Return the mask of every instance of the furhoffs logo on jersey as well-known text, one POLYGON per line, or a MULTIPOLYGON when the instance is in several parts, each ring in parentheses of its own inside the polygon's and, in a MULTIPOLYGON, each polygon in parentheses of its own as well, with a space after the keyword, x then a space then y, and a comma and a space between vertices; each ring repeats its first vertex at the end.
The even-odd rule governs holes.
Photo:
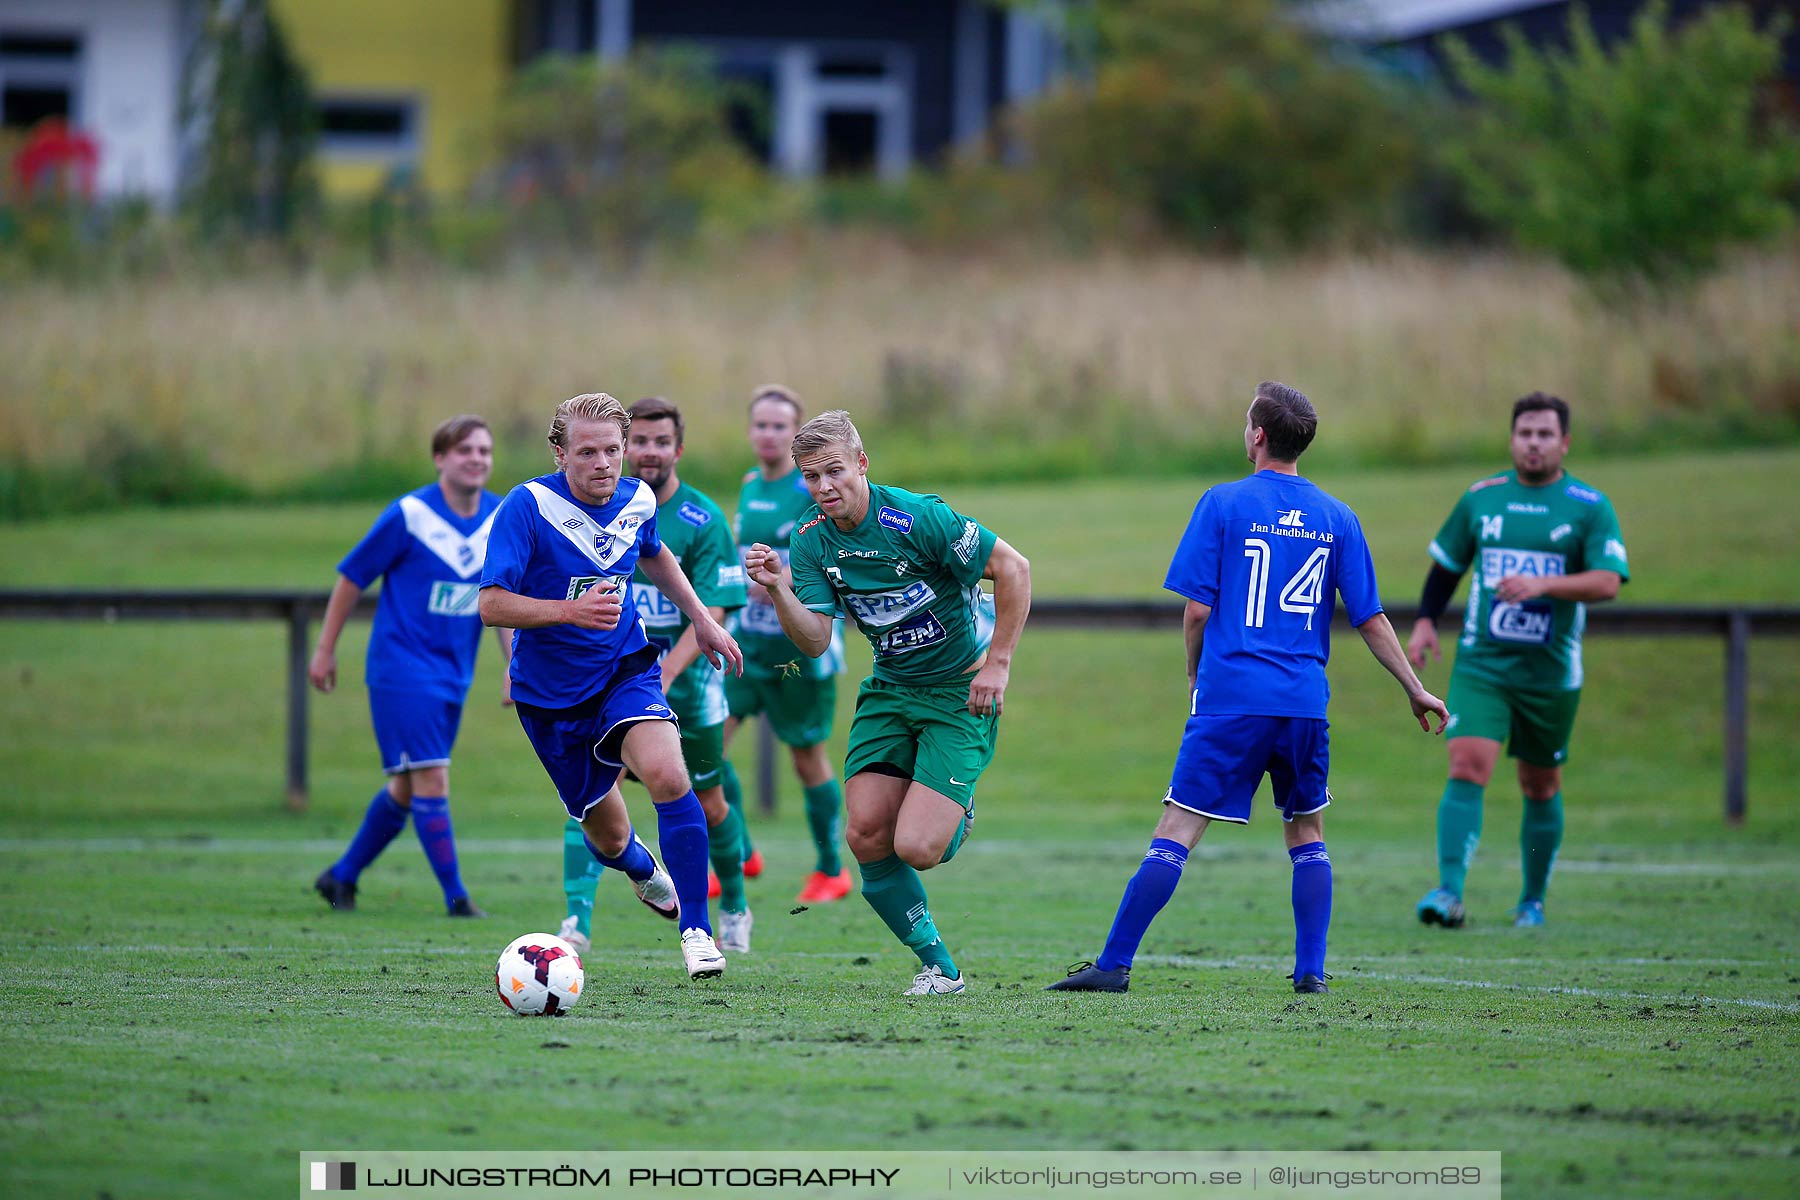
POLYGON ((1585 487, 1571 483, 1565 489, 1565 494, 1569 497, 1588 504, 1598 504, 1602 498, 1600 493, 1585 487))
POLYGON ((1296 509, 1292 510, 1282 510, 1277 525, 1291 527, 1302 527, 1304 514, 1302 510, 1296 509))
POLYGON ((878 522, 881 526, 892 529, 904 535, 910 535, 913 524, 913 517, 907 513, 884 505, 878 512, 878 522))
POLYGON ((711 520, 710 514, 704 509, 690 502, 684 501, 677 510, 680 518, 695 527, 703 527, 711 520))
POLYGON ((826 519, 822 514, 809 520, 804 524, 794 530, 794 536, 804 533, 808 530, 821 523, 826 519))

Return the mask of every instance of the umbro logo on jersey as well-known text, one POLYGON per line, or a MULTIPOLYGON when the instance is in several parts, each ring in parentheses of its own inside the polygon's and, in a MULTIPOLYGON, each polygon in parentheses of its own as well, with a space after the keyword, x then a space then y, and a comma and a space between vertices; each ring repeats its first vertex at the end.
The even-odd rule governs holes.
POLYGON ((1283 510, 1278 521, 1279 526, 1294 527, 1301 527, 1304 511, 1296 510, 1283 510))
POLYGON ((585 523, 582 519, 576 518, 572 518, 561 522, 564 526, 570 529, 580 529, 585 523))

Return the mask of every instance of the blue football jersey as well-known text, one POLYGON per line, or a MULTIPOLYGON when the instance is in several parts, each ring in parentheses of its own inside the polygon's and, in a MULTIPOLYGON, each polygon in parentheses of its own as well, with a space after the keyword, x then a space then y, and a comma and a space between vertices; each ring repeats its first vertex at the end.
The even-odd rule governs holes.
POLYGON ((510 492, 495 515, 480 587, 498 586, 519 595, 539 599, 574 599, 595 584, 618 588, 623 606, 619 625, 603 632, 564 625, 520 630, 515 641, 512 675, 514 699, 545 708, 568 708, 594 697, 612 676, 621 659, 649 645, 630 591, 631 577, 640 557, 660 553, 655 493, 636 478, 621 478, 611 499, 603 506, 591 506, 573 498, 561 471, 522 483, 510 492))
POLYGON ((449 507, 437 482, 400 498, 385 509, 366 535, 339 564, 339 573, 364 590, 379 578, 383 580, 367 651, 366 680, 369 687, 415 691, 461 702, 472 681, 482 627, 478 611, 478 581, 499 496, 483 491, 475 515, 464 518, 449 507))
POLYGON ((1325 717, 1329 691, 1325 668, 1330 653, 1330 626, 1340 594, 1351 623, 1358 626, 1382 611, 1371 559, 1358 519, 1351 509, 1304 478, 1264 470, 1242 480, 1213 487, 1202 496, 1173 558, 1164 587, 1213 609, 1205 628, 1192 712, 1197 714, 1325 717))

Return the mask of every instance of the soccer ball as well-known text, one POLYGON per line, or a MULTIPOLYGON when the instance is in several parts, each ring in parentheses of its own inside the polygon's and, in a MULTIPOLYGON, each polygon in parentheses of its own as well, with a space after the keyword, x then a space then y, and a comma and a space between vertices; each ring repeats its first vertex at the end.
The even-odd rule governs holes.
POLYGON ((560 1015, 578 1003, 584 984, 584 972, 579 955, 569 943, 556 936, 543 933, 532 933, 517 938, 502 951, 496 967, 496 986, 499 997, 509 1010, 519 1015, 560 1015))

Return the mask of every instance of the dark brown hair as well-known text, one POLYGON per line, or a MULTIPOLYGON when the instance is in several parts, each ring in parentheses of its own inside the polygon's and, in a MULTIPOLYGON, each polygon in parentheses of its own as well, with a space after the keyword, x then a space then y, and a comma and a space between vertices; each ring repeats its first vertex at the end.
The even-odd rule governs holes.
POLYGON ((1565 436, 1569 433, 1570 419, 1570 408, 1566 401, 1557 396, 1540 391, 1535 391, 1518 399, 1513 406, 1509 430, 1516 425, 1519 417, 1525 413, 1543 411, 1551 411, 1557 415, 1560 432, 1565 436))
POLYGON ((638 400, 632 404, 628 410, 628 415, 633 422, 648 421, 671 420, 674 424, 677 448, 684 445, 685 423, 678 407, 673 403, 662 397, 647 397, 638 400))
POLYGON ((1278 461, 1292 463, 1308 448, 1315 436, 1318 422, 1316 412, 1307 397, 1299 390, 1274 381, 1265 381, 1259 384, 1249 415, 1250 427, 1264 429, 1269 456, 1278 461))

